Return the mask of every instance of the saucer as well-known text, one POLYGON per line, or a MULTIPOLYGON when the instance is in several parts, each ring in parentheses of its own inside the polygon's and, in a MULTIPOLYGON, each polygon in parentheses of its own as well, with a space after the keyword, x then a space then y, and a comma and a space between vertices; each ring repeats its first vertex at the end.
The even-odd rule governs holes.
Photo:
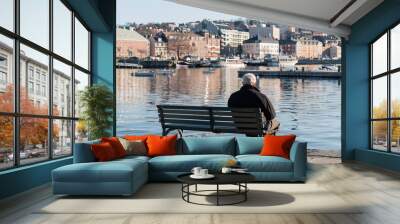
POLYGON ((211 174, 203 175, 196 175, 192 174, 191 176, 190 174, 190 178, 195 179, 211 179, 215 177, 215 176, 211 174))

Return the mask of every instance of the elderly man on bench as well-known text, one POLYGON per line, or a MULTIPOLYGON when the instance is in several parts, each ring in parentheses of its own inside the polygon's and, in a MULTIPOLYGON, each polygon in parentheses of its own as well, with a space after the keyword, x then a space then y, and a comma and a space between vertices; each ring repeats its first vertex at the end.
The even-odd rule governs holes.
POLYGON ((246 73, 242 78, 242 85, 241 89, 233 93, 230 97, 228 101, 228 107, 233 108, 259 108, 264 116, 264 129, 266 130, 266 134, 275 134, 278 130, 280 124, 276 117, 276 114, 273 106, 267 96, 260 92, 260 90, 256 87, 257 79, 255 75, 251 73, 246 73))

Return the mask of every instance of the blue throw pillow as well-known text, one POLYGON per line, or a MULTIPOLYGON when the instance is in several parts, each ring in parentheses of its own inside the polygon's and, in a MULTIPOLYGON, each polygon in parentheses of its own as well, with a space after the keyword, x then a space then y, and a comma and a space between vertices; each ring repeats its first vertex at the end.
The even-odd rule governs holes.
POLYGON ((263 146, 263 137, 237 137, 236 140, 237 144, 236 153, 237 155, 250 154, 258 154, 260 153, 263 146))
POLYGON ((216 137, 184 137, 182 140, 182 153, 191 155, 202 154, 218 154, 235 155, 235 141, 234 137, 230 136, 218 136, 216 137))

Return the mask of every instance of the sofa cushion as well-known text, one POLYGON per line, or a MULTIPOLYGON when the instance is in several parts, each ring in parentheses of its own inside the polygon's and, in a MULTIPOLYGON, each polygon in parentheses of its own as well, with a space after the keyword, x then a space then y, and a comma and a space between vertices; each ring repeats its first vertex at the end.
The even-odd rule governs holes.
POLYGON ((110 144, 111 144, 112 147, 114 151, 117 158, 122 158, 126 156, 127 154, 123 146, 117 137, 105 137, 101 138, 102 143, 106 142, 110 144))
POLYGON ((264 138, 264 144, 262 149, 260 155, 265 156, 278 156, 283 157, 287 159, 290 159, 290 149, 296 138, 296 136, 294 135, 278 136, 270 135, 266 135, 264 138))
POLYGON ((104 142, 97 144, 93 144, 91 145, 91 149, 96 159, 96 161, 100 161, 101 162, 113 160, 119 158, 116 154, 116 151, 114 150, 112 145, 108 142, 104 142))
POLYGON ((145 142, 140 140, 132 140, 134 141, 127 140, 123 138, 119 138, 119 139, 125 150, 127 155, 138 155, 143 156, 147 155, 147 150, 145 142))
POLYGON ((236 149, 236 155, 253 154, 258 154, 260 153, 263 146, 263 142, 264 138, 262 137, 237 137, 236 140, 237 144, 236 149))
POLYGON ((236 159, 230 155, 222 155, 210 154, 208 155, 185 155, 163 156, 155 157, 149 160, 149 170, 154 172, 155 171, 159 171, 168 172, 172 171, 177 172, 190 172, 193 167, 202 167, 214 172, 218 171, 226 164, 229 159, 236 159))
POLYGON ((144 160, 138 159, 123 159, 106 162, 102 162, 80 163, 72 164, 57 168, 52 172, 53 176, 53 181, 62 182, 128 182, 132 181, 132 177, 135 172, 143 172, 143 175, 148 175, 142 171, 148 172, 146 168, 147 164, 144 160))
POLYGON ((286 159, 282 157, 272 156, 249 155, 239 155, 235 157, 238 161, 241 168, 247 168, 249 172, 292 172, 293 170, 293 164, 291 160, 286 159))
POLYGON ((149 136, 146 141, 148 149, 148 156, 153 157, 157 156, 172 155, 176 155, 177 153, 176 146, 177 148, 177 135, 172 135, 170 136, 149 136))
POLYGON ((183 138, 181 144, 182 150, 182 154, 190 155, 209 154, 216 154, 235 155, 235 141, 234 137, 226 136, 218 136, 216 137, 187 137, 183 138))

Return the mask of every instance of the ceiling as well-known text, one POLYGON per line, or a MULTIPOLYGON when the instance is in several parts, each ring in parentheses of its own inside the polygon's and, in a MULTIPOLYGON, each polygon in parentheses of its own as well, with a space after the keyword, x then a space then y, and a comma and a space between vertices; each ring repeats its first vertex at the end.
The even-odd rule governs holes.
POLYGON ((204 9, 243 17, 271 22, 283 25, 289 25, 312 30, 324 32, 337 35, 343 37, 348 37, 351 31, 350 26, 378 5, 384 0, 246 0, 166 0, 176 3, 204 9))

